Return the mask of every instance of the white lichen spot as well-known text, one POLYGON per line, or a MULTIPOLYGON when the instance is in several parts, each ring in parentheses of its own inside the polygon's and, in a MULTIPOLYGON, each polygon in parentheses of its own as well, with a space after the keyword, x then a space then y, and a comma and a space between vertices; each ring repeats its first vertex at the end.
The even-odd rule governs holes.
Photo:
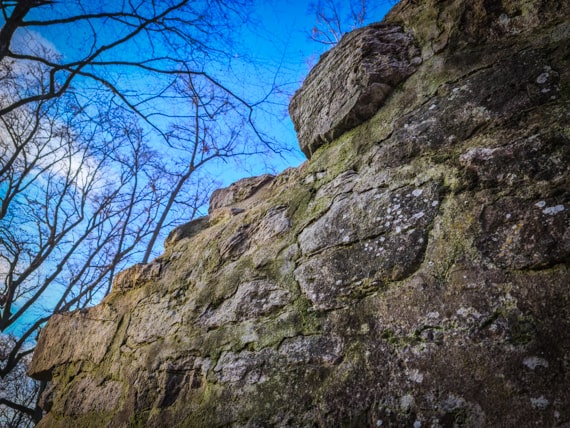
POLYGON ((400 234, 402 229, 401 228, 400 226, 397 226, 395 230, 396 233, 399 234, 400 234))
POLYGON ((549 73, 544 72, 537 77, 536 82, 536 83, 541 84, 543 84, 547 82, 549 78, 549 73))
POLYGON ((542 208, 546 206, 546 201, 540 201, 536 203, 535 206, 539 208, 542 208))
POLYGON ((433 110, 437 108, 437 105, 436 104, 432 104, 429 108, 429 110, 433 110))
POLYGON ((413 428, 421 428, 421 422, 418 420, 416 420, 413 425, 413 428))
POLYGON ((434 200, 431 205, 433 207, 437 207, 439 205, 439 201, 435 200, 434 200))
POLYGON ((414 369, 407 373, 408 379, 413 382, 420 384, 422 383, 424 378, 423 374, 418 371, 420 370, 414 369))
POLYGON ((247 331, 240 337, 240 341, 245 344, 255 342, 259 340, 259 338, 256 332, 254 331, 247 331))
POLYGON ((462 154, 459 159, 462 163, 466 164, 470 164, 474 161, 484 161, 488 160, 492 158, 494 153, 498 149, 486 148, 473 148, 462 154))
POLYGON ((471 307, 468 308, 462 307, 456 311, 456 315, 467 318, 468 317, 472 317, 478 319, 482 316, 475 308, 471 307))
POLYGON ((565 206, 563 205, 555 205, 557 206, 549 207, 548 207, 542 210, 543 213, 547 215, 554 215, 565 210, 565 206))
POLYGON ((509 23, 510 19, 508 15, 504 13, 502 13, 499 17, 499 23, 502 25, 506 25, 509 23))
POLYGON ((350 236, 347 235, 343 237, 342 241, 345 243, 349 242, 350 240, 350 236))
POLYGON ((550 401, 545 397, 543 396, 539 396, 541 397, 533 398, 531 397, 530 399, 532 407, 536 409, 545 410, 550 405, 550 401))
POLYGON ((417 220, 418 220, 425 216, 425 214, 422 210, 421 212, 414 214, 412 218, 416 219, 417 220))
POLYGON ((383 421, 379 419, 379 420, 376 421, 376 425, 377 427, 381 427, 383 425, 383 421))
POLYGON ((530 356, 532 357, 528 357, 523 360, 523 364, 527 367, 532 370, 534 370, 538 367, 543 367, 548 369, 549 365, 548 361, 543 358, 538 357, 534 356, 530 356))
POLYGON ((338 280, 334 283, 338 286, 342 285, 342 280, 338 280))
POLYGON ((408 394, 401 397, 400 402, 400 406, 401 410, 405 412, 409 411, 414 404, 414 399, 412 395, 408 394))
POLYGON ((511 218, 511 214, 509 213, 508 212, 505 216, 505 217, 507 220, 511 218))
POLYGON ((385 240, 385 237, 381 236, 383 237, 380 237, 379 241, 382 242, 386 241, 385 240))
POLYGON ((413 196, 418 197, 422 195, 423 191, 423 189, 416 189, 412 192, 413 196))

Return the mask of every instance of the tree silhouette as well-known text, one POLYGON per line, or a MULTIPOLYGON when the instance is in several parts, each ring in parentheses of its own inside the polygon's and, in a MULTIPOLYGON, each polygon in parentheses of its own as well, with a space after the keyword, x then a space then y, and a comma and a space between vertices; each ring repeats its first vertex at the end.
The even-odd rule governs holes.
MULTIPOLYGON (((280 147, 261 132, 254 119, 257 110, 274 88, 270 86, 255 99, 246 98, 224 75, 231 74, 236 50, 230 35, 248 19, 248 0, 162 0, 113 2, 26 0, 0 0, 1 21, 0 38, 0 332, 18 329, 15 339, 4 342, 0 372, 3 382, 23 376, 22 363, 33 350, 29 345, 52 313, 82 309, 110 292, 115 274, 129 264, 150 259, 164 230, 196 216, 217 178, 204 167, 242 157, 279 151, 280 147), (46 40, 56 40, 55 47, 46 40)), ((2 404, 36 422, 42 414, 35 401, 5 398, 2 404)))

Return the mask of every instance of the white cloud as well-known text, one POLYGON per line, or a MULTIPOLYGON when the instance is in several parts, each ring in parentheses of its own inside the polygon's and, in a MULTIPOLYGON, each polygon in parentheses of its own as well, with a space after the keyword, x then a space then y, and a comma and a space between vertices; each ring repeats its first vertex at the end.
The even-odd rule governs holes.
POLYGON ((45 57, 47 54, 51 57, 60 57, 61 55, 56 46, 45 38, 38 32, 24 28, 19 28, 14 34, 11 43, 11 48, 14 52, 22 54, 31 54, 45 57))

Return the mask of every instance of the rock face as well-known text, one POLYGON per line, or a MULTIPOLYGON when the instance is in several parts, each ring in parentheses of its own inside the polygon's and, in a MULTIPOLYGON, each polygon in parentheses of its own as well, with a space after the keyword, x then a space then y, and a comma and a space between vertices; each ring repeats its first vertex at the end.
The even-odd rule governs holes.
POLYGON ((39 426, 263 427, 323 427, 338 426, 467 427, 570 426, 570 3, 565 0, 425 0, 403 0, 382 23, 351 34, 322 60, 295 98, 291 110, 310 161, 277 176, 249 179, 214 194, 209 215, 172 232, 163 255, 148 265, 137 265, 117 277, 112 292, 101 304, 86 311, 53 316, 42 332, 30 371, 33 376, 51 382, 42 402, 47 413, 39 426))

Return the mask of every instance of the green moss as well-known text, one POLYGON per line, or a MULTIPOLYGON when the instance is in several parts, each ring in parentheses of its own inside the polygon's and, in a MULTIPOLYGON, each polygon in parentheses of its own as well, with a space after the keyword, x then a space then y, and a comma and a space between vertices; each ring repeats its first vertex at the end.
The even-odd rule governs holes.
POLYGON ((191 410, 187 406, 188 403, 176 402, 175 406, 172 410, 173 414, 185 415, 175 426, 187 428, 217 427, 228 426, 232 423, 232 416, 228 410, 231 406, 229 397, 224 397, 224 391, 221 385, 206 382, 203 386, 193 397, 191 410), (223 407, 226 411, 220 411, 223 407))
POLYGON ((331 180, 337 176, 342 172, 355 168, 358 150, 358 139, 354 137, 358 134, 359 126, 353 130, 349 131, 334 141, 322 147, 312 156, 311 161, 308 166, 308 172, 315 174, 324 171, 326 173, 323 184, 331 180))
POLYGON ((285 316, 279 316, 262 322, 256 326, 256 332, 258 335, 258 339, 253 345, 252 349, 257 350, 278 345, 285 338, 294 337, 303 333, 305 327, 299 314, 295 312, 285 314, 285 316))
POLYGON ((70 427, 79 428, 97 428, 110 426, 114 414, 110 412, 98 413, 93 412, 81 415, 75 415, 68 417, 64 417, 58 418, 51 414, 51 420, 49 420, 49 428, 66 428, 70 427))
POLYGON ((152 411, 143 411, 145 412, 136 413, 131 415, 127 424, 128 428, 144 428, 148 426, 148 421, 149 417, 152 413, 152 411))
POLYGON ((318 311, 313 310, 311 302, 302 294, 294 303, 294 307, 299 315, 301 322, 303 333, 304 335, 308 335, 313 334, 321 330, 322 326, 322 319, 324 314, 318 311))
POLYGON ((536 333, 536 326, 534 321, 531 317, 514 314, 508 317, 510 333, 508 338, 508 342, 514 345, 519 346, 527 345, 535 339, 536 333))
POLYGON ((482 321, 478 328, 480 331, 488 328, 501 319, 507 325, 508 331, 507 335, 505 339, 509 344, 517 346, 523 346, 528 344, 534 340, 537 334, 536 323, 532 316, 521 314, 517 307, 505 306, 495 310, 489 317, 482 321))
POLYGON ((286 194, 289 198, 287 205, 287 216, 292 222, 294 228, 299 229, 301 225, 305 224, 305 214, 308 205, 314 195, 314 190, 312 187, 296 186, 293 191, 286 194))
POLYGON ((249 257, 243 257, 235 262, 231 262, 222 267, 217 275, 210 278, 207 285, 201 289, 195 297, 195 300, 198 306, 209 306, 216 309, 224 300, 233 295, 240 284, 252 279, 256 275, 253 260, 249 257))

